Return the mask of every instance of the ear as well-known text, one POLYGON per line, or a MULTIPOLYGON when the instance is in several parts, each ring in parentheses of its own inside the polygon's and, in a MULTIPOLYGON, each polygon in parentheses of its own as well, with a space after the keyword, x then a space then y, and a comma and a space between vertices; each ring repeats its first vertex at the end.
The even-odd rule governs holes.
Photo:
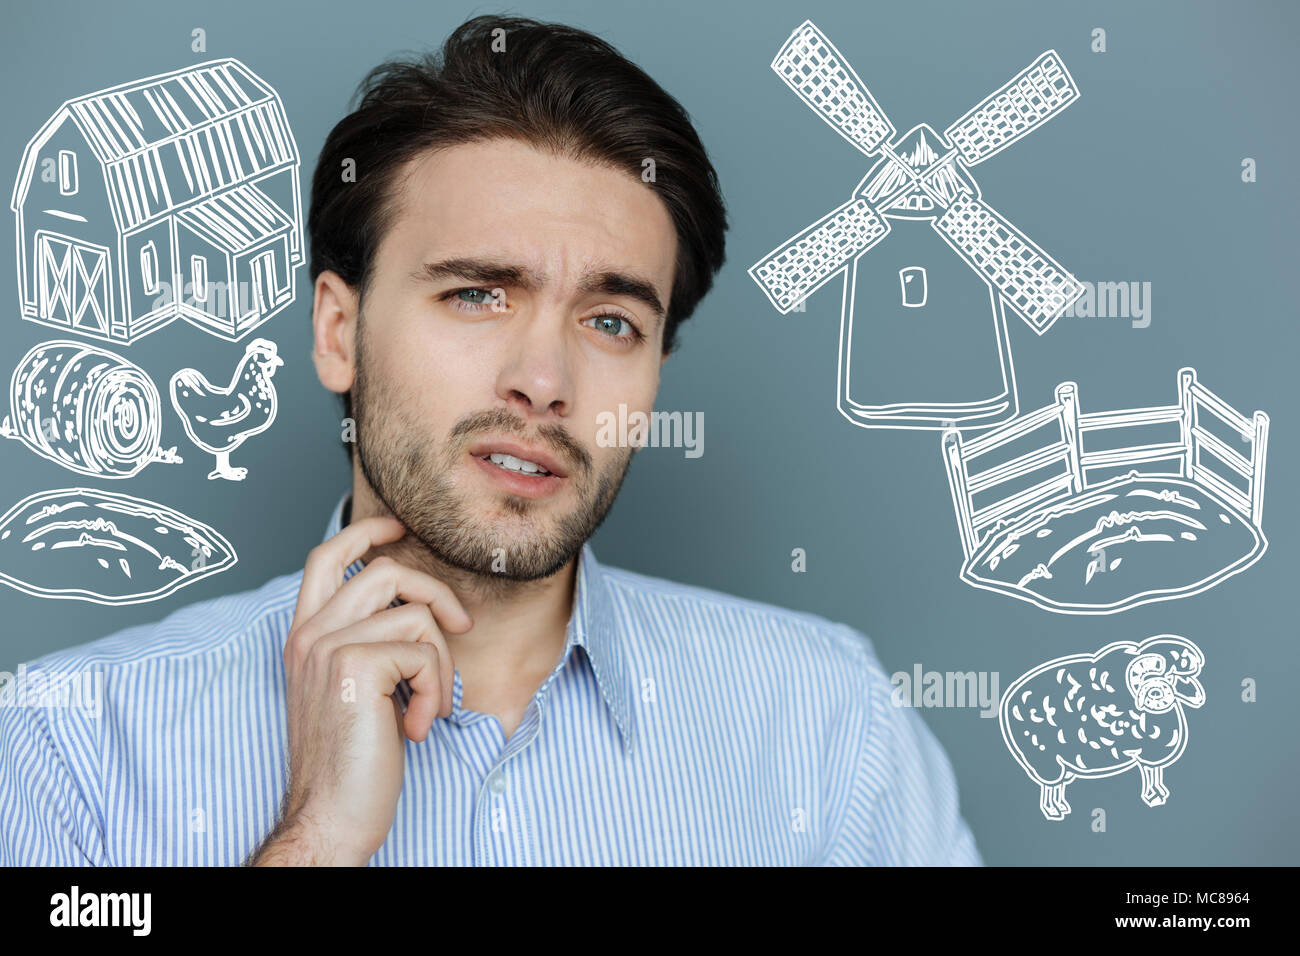
POLYGON ((1175 708, 1177 700, 1177 694, 1168 678, 1152 677, 1142 682, 1134 696, 1135 703, 1138 709, 1149 713, 1158 714, 1166 713, 1175 708))
POLYGON ((358 295, 337 273, 327 270, 320 274, 315 282, 313 308, 313 360, 321 383, 328 389, 338 394, 351 389, 355 376, 355 341, 358 295))

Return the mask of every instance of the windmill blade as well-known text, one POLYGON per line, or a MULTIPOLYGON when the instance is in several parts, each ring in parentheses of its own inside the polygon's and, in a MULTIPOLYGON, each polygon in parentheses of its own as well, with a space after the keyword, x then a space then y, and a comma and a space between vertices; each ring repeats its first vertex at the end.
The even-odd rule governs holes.
POLYGON ((982 201, 963 194, 953 201, 943 215, 933 222, 933 227, 959 255, 997 289, 1007 303, 1018 311, 1038 334, 1043 334, 1084 291, 1083 286, 1044 251, 982 201))
POLYGON ((781 314, 786 314, 810 294, 843 269, 851 259, 874 246, 889 233, 890 227, 886 219, 879 215, 866 200, 859 197, 846 202, 795 236, 747 270, 781 314))
POLYGON ((892 139, 896 131, 865 85, 835 47, 810 20, 806 20, 790 36, 772 61, 771 67, 794 92, 845 138, 865 154, 872 155, 882 141, 892 139))
POLYGON ((1069 106, 1080 94, 1070 74, 1055 51, 1049 50, 945 130, 944 136, 958 150, 967 166, 977 165, 1046 122, 1069 106))

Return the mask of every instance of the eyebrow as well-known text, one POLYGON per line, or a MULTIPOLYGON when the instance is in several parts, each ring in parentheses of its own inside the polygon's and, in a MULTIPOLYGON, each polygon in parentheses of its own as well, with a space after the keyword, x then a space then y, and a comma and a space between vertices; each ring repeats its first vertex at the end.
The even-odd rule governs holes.
MULTIPOLYGON (((526 267, 489 259, 465 258, 452 258, 424 264, 417 274, 421 279, 434 281, 451 278, 494 286, 512 286, 534 291, 546 281, 546 275, 536 273, 526 267)), ((605 269, 586 272, 579 283, 578 292, 586 294, 595 293, 632 298, 649 308, 660 323, 665 319, 666 311, 652 283, 638 276, 621 271, 605 269)))

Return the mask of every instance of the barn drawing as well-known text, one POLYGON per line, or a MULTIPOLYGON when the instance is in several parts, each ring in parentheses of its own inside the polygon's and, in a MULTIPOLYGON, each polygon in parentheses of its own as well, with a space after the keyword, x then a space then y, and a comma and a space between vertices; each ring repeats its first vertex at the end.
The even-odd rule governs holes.
POLYGON ((128 344, 178 318, 226 340, 238 340, 289 304, 294 298, 295 268, 304 261, 298 153, 280 98, 270 86, 236 59, 221 59, 68 100, 27 143, 10 204, 16 214, 18 283, 22 318, 106 341, 128 344))

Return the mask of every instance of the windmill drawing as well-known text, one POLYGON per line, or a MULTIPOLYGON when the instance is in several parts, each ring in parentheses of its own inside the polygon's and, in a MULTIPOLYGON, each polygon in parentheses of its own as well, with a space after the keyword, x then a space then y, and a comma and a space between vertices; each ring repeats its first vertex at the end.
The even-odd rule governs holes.
POLYGON ((783 81, 832 128, 875 162, 846 201, 764 257, 748 271, 780 313, 802 311, 807 297, 837 276, 845 276, 837 390, 837 407, 852 423, 864 427, 922 429, 982 429, 1013 419, 1019 411, 1005 314, 1009 307, 1040 335, 1085 291, 1072 275, 984 201, 970 170, 1064 111, 1080 94, 1057 53, 1048 51, 939 134, 924 122, 900 135, 851 66, 811 20, 794 31, 770 64, 783 81), (951 275, 935 275, 952 261, 951 249, 970 267, 951 275), (854 337, 855 306, 870 322, 854 337), (952 374, 953 367, 973 372, 969 380, 952 374), (936 361, 940 348, 950 356, 936 361))

